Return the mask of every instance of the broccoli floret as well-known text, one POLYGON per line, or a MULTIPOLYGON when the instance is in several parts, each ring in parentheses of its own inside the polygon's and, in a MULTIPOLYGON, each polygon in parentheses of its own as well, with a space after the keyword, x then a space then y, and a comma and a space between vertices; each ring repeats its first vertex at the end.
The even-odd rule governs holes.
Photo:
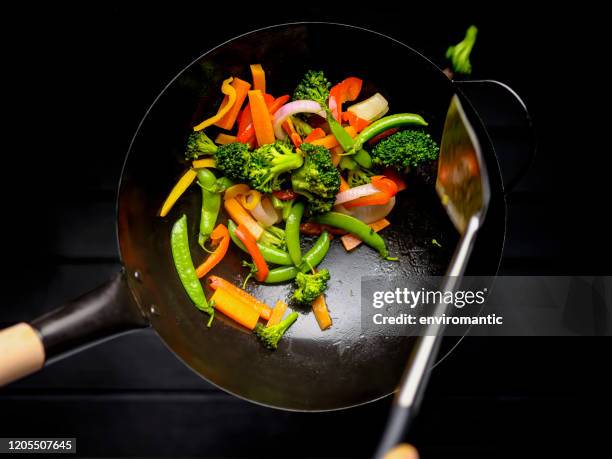
POLYGON ((448 48, 446 52, 446 58, 451 60, 454 72, 465 74, 471 74, 472 68, 469 58, 477 37, 478 29, 473 25, 468 28, 464 39, 456 45, 448 48))
POLYGON ((411 166, 415 167, 424 162, 436 159, 438 157, 439 147, 429 134, 419 130, 404 130, 388 137, 379 142, 374 148, 371 153, 374 165, 378 166, 393 167, 400 171, 402 171, 411 166))
POLYGON ((215 153, 219 147, 202 131, 191 133, 187 141, 185 156, 188 159, 195 159, 203 155, 210 155, 215 153))
POLYGON ((307 274, 299 272, 295 279, 298 288, 294 291, 292 299, 296 302, 302 305, 309 305, 320 295, 326 290, 330 275, 328 269, 323 269, 313 274, 307 274))
POLYGON ((331 153, 325 148, 321 146, 317 146, 307 143, 303 143, 300 148, 305 157, 303 166, 297 170, 293 172, 291 179, 292 187, 295 192, 304 196, 308 199, 308 207, 311 214, 317 214, 330 211, 335 201, 335 197, 339 190, 340 186, 340 174, 332 162, 331 153))
POLYGON ((289 328, 298 318, 298 313, 294 311, 279 323, 269 327, 265 327, 261 324, 257 324, 254 330, 255 335, 260 339, 265 347, 272 350, 276 350, 280 340, 289 328))
POLYGON ((238 182, 243 182, 247 181, 247 168, 250 157, 249 147, 245 144, 236 142, 220 146, 215 153, 216 168, 231 180, 238 182))
POLYGON ((261 192, 269 193, 280 189, 284 180, 283 173, 299 168, 303 163, 303 159, 301 154, 295 152, 289 144, 281 141, 277 141, 274 143, 261 146, 251 153, 247 171, 248 180, 253 188, 261 192))
POLYGON ((293 100, 312 100, 319 103, 323 107, 327 107, 327 101, 331 84, 327 79, 322 71, 308 70, 296 88, 293 95, 293 100))
POLYGON ((371 181, 371 176, 374 174, 368 170, 362 168, 358 166, 352 170, 349 170, 347 179, 348 183, 351 188, 370 183, 371 181))
POLYGON ((286 250, 286 238, 284 230, 275 226, 268 226, 263 232, 258 242, 266 246, 270 247, 274 247, 282 250, 286 250))

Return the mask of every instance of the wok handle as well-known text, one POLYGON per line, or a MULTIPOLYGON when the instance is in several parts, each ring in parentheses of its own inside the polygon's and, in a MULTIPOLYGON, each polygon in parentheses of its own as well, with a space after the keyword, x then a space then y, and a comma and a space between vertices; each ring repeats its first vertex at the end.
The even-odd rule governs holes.
POLYGON ((46 365, 86 348, 123 333, 149 325, 140 311, 128 285, 125 273, 120 273, 104 285, 36 319, 29 324, 21 323, 0 332, 0 387, 36 371, 46 365))
POLYGON ((454 85, 459 88, 474 108, 487 128, 498 157, 504 181, 504 189, 506 194, 511 193, 519 182, 523 179, 533 162, 536 154, 537 142, 532 118, 525 102, 517 92, 505 83, 494 80, 453 80, 454 85), (502 143, 508 140, 499 130, 509 127, 520 128, 522 135, 501 154, 502 143), (509 110, 500 110, 499 107, 504 98, 509 99, 510 104, 503 104, 509 110), (496 132, 499 132, 502 136, 496 140, 496 132))

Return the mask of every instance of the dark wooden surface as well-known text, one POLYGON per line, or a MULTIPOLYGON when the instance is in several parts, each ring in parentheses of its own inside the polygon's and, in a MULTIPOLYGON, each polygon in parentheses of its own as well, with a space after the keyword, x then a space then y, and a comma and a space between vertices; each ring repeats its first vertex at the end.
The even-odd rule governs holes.
MULTIPOLYGON (((278 13, 250 22, 244 19, 207 30, 196 18, 224 13, 200 8, 147 9, 94 6, 87 8, 15 13, 9 16, 22 25, 22 34, 32 39, 6 49, 5 60, 10 63, 6 106, 14 115, 7 127, 3 172, 4 221, 1 326, 30 319, 99 284, 120 268, 114 232, 114 191, 129 140, 148 104, 175 72, 209 46, 255 26, 299 18, 320 18, 321 9, 290 17, 278 13)), ((287 413, 256 406, 230 396, 206 383, 175 359, 151 330, 143 330, 94 347, 0 391, 0 436, 76 436, 80 456, 194 456, 211 458, 368 457, 383 426, 389 401, 341 412, 318 414, 287 413)), ((610 408, 609 339, 470 339, 436 369, 413 438, 425 457, 534 457, 576 451, 595 458, 610 425, 603 416, 610 408)), ((524 93, 540 126, 540 153, 533 168, 509 200, 508 243, 504 254, 503 272, 521 274, 582 272, 609 274, 609 235, 599 221, 588 220, 602 211, 595 167, 589 181, 575 154, 575 144, 594 151, 579 139, 557 139, 565 107, 578 99, 556 101, 560 84, 548 84, 548 66, 539 59, 551 52, 535 21, 523 23, 524 33, 515 41, 509 38, 516 31, 497 17, 465 14, 440 22, 432 15, 428 24, 407 28, 393 8, 367 19, 338 11, 333 18, 377 28, 413 44, 428 55, 439 55, 451 38, 458 35, 469 20, 481 21, 482 41, 478 75, 506 79, 524 93), (568 192, 568 187, 579 184, 582 194, 568 192), (568 200, 573 217, 566 218, 568 200)), ((513 136, 498 128, 498 153, 512 155, 513 136)), ((565 40, 563 28, 546 29, 556 42, 565 40)))

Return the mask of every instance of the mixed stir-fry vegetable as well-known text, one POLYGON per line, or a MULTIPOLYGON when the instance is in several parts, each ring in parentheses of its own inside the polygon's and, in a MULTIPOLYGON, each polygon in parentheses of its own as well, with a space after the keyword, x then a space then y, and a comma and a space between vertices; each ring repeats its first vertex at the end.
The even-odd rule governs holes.
POLYGON ((231 76, 220 86, 224 98, 216 114, 198 124, 187 140, 184 156, 192 165, 178 181, 163 204, 160 215, 166 216, 180 196, 195 182, 201 189, 202 202, 197 239, 204 253, 194 256, 190 253, 187 215, 182 215, 174 224, 171 234, 172 253, 178 275, 188 295, 198 309, 209 315, 209 327, 216 310, 253 332, 268 349, 276 349, 281 338, 298 317, 296 311, 286 315, 288 304, 281 298, 272 309, 243 289, 251 277, 264 285, 293 281, 296 287, 288 303, 311 308, 322 331, 333 325, 324 293, 334 271, 316 268, 327 255, 333 235, 339 236, 347 252, 364 243, 378 252, 382 260, 395 261, 379 232, 391 224, 386 218, 395 205, 395 195, 407 187, 402 175, 409 169, 438 158, 438 145, 426 131, 427 121, 414 112, 388 115, 389 103, 379 92, 359 102, 363 80, 352 76, 332 86, 322 71, 308 70, 292 94, 274 97, 266 86, 266 75, 261 65, 251 65, 252 83, 231 76), (239 286, 210 273, 221 262, 232 244, 245 253, 245 283, 239 286), (301 233, 319 237, 304 254, 300 244, 301 233), (213 126, 222 129, 213 142, 204 131, 213 126), (221 206, 227 215, 227 224, 219 223, 221 206), (201 281, 214 292, 207 300, 201 281), (194 266, 193 259, 203 257, 208 254, 199 266, 194 266))

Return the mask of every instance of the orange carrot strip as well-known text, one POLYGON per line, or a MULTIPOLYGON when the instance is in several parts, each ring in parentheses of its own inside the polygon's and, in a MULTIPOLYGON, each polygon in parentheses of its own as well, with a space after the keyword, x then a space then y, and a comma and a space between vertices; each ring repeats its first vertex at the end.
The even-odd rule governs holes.
POLYGON ((258 311, 240 297, 231 293, 231 292, 222 288, 218 288, 209 300, 214 303, 214 308, 220 311, 227 316, 248 329, 253 330, 257 324, 259 319, 259 315, 258 311))
POLYGON ((287 309, 288 305, 283 300, 278 300, 267 323, 265 327, 269 327, 278 324, 282 319, 287 309))
POLYGON ((266 91, 266 82, 265 73, 261 65, 262 64, 251 64, 250 69, 252 74, 253 82, 253 86, 255 90, 259 90, 263 93, 267 92, 266 91))
POLYGON ((262 236, 263 229, 249 214, 240 204, 235 198, 231 198, 224 201, 224 205, 225 209, 231 218, 233 220, 239 225, 241 224, 245 226, 248 232, 257 240, 262 236))
POLYGON ((316 298, 312 304, 312 308, 313 312, 321 330, 324 330, 328 328, 332 325, 332 321, 325 300, 324 295, 321 295, 316 298))
MULTIPOLYGON (((331 149, 339 145, 337 140, 331 133, 329 135, 311 142, 314 145, 318 145, 323 146, 326 148, 331 149)), ((347 126, 343 129, 353 138, 357 135, 355 128, 351 126, 347 126)))
MULTIPOLYGON (((362 240, 351 234, 348 234, 341 237, 342 244, 347 251, 352 250, 361 244, 362 240)), ((384 218, 368 225, 376 232, 378 232, 392 224, 384 218)))
POLYGON ((260 146, 266 144, 274 143, 275 139, 271 117, 261 90, 252 90, 248 92, 249 102, 251 109, 251 115, 253 120, 253 124, 257 141, 260 146))
POLYGON ((330 151, 333 165, 337 167, 341 160, 343 155, 344 151, 340 145, 336 145, 338 146, 332 148, 330 151))
POLYGON ((224 145, 236 142, 237 140, 236 136, 230 135, 223 133, 218 134, 214 142, 220 145, 224 145))
POLYGON ((237 287, 224 279, 215 275, 207 277, 208 285, 214 290, 221 288, 241 297, 245 301, 252 305, 259 313, 260 317, 265 320, 269 320, 273 312, 271 308, 264 303, 260 301, 241 288, 237 287))
MULTIPOLYGON (((231 130, 233 127, 237 118, 243 103, 247 96, 248 92, 251 87, 250 83, 235 77, 231 84, 235 91, 235 102, 223 117, 214 125, 226 130, 231 130)), ((222 108, 229 103, 229 96, 226 94, 221 106, 222 108)))
POLYGON ((339 191, 342 192, 347 190, 350 189, 350 186, 342 176, 340 176, 340 187, 339 191))

